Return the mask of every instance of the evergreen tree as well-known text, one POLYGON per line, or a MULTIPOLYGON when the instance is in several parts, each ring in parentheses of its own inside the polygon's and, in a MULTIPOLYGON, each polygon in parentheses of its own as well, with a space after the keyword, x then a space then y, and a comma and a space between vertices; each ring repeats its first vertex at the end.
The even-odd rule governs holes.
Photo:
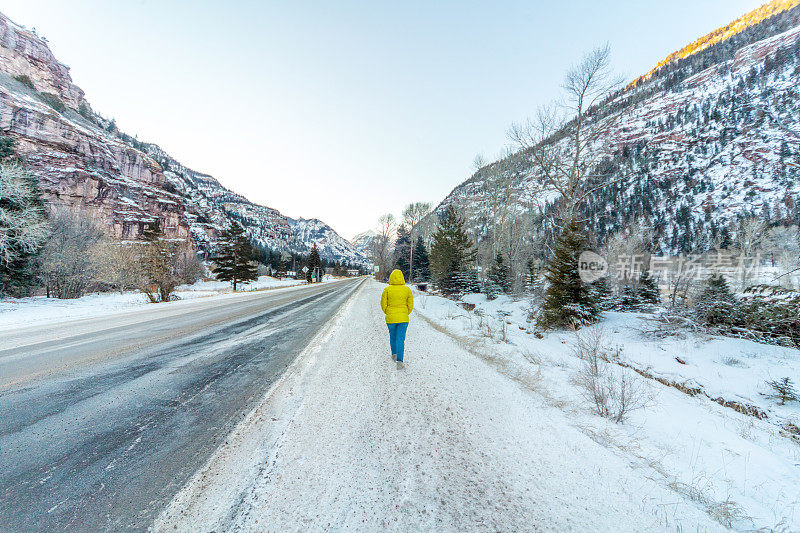
POLYGON ((525 278, 524 283, 524 292, 528 294, 532 294, 537 284, 538 276, 539 272, 535 265, 534 261, 532 258, 527 261, 526 266, 525 278))
POLYGON ((464 275, 465 281, 464 286, 465 292, 472 293, 480 293, 481 289, 481 285, 476 270, 473 268, 466 269, 465 276, 464 275))
POLYGON ((273 274, 280 268, 280 253, 270 250, 268 260, 268 267, 269 265, 273 274))
POLYGON ((220 253, 215 258, 216 267, 212 271, 217 279, 223 281, 232 281, 233 291, 237 291, 237 285, 241 282, 255 281, 258 277, 256 266, 251 263, 254 256, 254 250, 242 227, 235 222, 220 234, 220 253))
POLYGON ((406 280, 411 280, 409 265, 410 267, 411 241, 410 233, 404 224, 401 224, 397 229, 397 237, 394 246, 394 256, 395 268, 396 268, 402 271, 406 280))
POLYGON ((314 244, 312 250, 309 255, 307 265, 309 269, 307 273, 307 281, 310 282, 313 280, 313 276, 315 272, 319 272, 320 278, 316 281, 320 282, 322 277, 323 268, 322 261, 319 254, 316 244, 314 244))
POLYGON ((590 287, 598 304, 599 310, 609 310, 612 306, 612 298, 613 294, 607 277, 603 277, 591 283, 590 287))
POLYGON ((16 140, 10 137, 0 135, 0 161, 5 162, 9 162, 16 158, 16 140))
POLYGON ((496 299, 499 294, 501 290, 499 286, 492 278, 487 276, 482 288, 482 291, 486 296, 489 301, 496 299))
POLYGON ((287 272, 290 270, 292 257, 290 253, 284 251, 278 254, 277 265, 277 276, 280 280, 287 277, 287 272))
POLYGON ((639 307, 640 301, 636 290, 632 284, 628 283, 622 287, 618 305, 618 309, 629 311, 637 309, 639 307))
POLYGON ((637 289, 637 299, 642 303, 655 305, 659 303, 660 299, 660 292, 656 279, 650 275, 649 270, 645 270, 641 275, 639 279, 639 283, 637 289))
POLYGON ((720 325, 730 321, 733 316, 736 316, 736 300, 725 278, 720 274, 714 274, 708 278, 695 306, 695 310, 700 320, 709 325, 720 325))
POLYGON ((774 391, 765 395, 771 399, 775 399, 779 400, 779 405, 785 405, 787 401, 790 402, 799 401, 798 395, 794 388, 794 385, 792 381, 789 377, 785 377, 779 380, 771 380, 766 382, 772 389, 774 391))
POLYGON ((600 312, 595 295, 589 286, 580 279, 578 268, 578 256, 587 246, 586 238, 575 222, 571 222, 562 231, 557 240, 553 255, 544 271, 548 283, 539 324, 544 329, 563 327, 578 327, 596 321, 600 312))
POLYGON ((23 296, 30 293, 35 284, 36 278, 38 254, 48 234, 48 224, 43 202, 41 198, 35 178, 29 175, 17 161, 14 151, 14 141, 7 137, 0 136, 0 215, 0 295, 23 296))
POLYGON ((158 241, 163 238, 163 232, 160 223, 160 219, 156 219, 148 224, 143 228, 141 236, 143 240, 149 243, 154 243, 158 241))
POLYGON ((141 275, 140 288, 148 297, 152 303, 169 301, 173 292, 179 281, 174 271, 176 249, 172 243, 164 239, 159 219, 156 219, 143 228, 142 238, 145 242, 141 250, 138 260, 141 275))
POLYGON ((511 289, 511 278, 510 267, 504 263, 504 260, 502 255, 499 251, 496 256, 495 261, 490 270, 488 275, 488 279, 491 284, 495 286, 504 293, 509 293, 511 289))
POLYGON ((279 255, 277 263, 275 274, 276 279, 282 279, 286 277, 287 268, 286 267, 286 261, 279 255))
POLYGON ((414 247, 414 263, 413 268, 414 272, 413 279, 419 281, 429 281, 431 277, 429 258, 428 253, 421 235, 419 236, 414 247))
POLYGON ((469 281, 467 269, 460 269, 453 272, 449 278, 444 282, 444 289, 449 296, 459 297, 468 292, 469 281))
POLYGON ((473 245, 466 232, 464 219, 458 215, 452 206, 448 206, 433 237, 433 242, 430 253, 430 265, 432 276, 441 290, 447 295, 462 293, 467 289, 464 274, 476 257, 476 252, 473 245))

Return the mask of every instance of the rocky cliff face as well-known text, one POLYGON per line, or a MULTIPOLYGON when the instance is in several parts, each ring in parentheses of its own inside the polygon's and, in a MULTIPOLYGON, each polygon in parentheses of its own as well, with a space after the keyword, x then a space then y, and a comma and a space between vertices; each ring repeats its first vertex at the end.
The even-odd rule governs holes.
POLYGON ((243 225, 253 240, 272 249, 307 253, 318 238, 338 243, 334 246, 319 246, 323 258, 360 264, 366 258, 321 221, 315 221, 319 231, 297 233, 296 229, 306 227, 305 221, 293 221, 274 209, 255 204, 223 187, 215 178, 192 170, 173 159, 156 145, 141 142, 117 130, 114 124, 95 114, 85 99, 83 91, 74 84, 66 66, 57 61, 44 40, 0 14, 0 132, 17 140, 19 153, 24 157, 32 174, 38 178, 43 195, 52 206, 88 213, 113 236, 120 239, 137 239, 147 224, 158 218, 168 238, 192 239, 200 249, 212 250, 220 230, 234 221, 243 225))
POLYGON ((68 106, 76 110, 84 101, 84 94, 82 90, 72 83, 67 66, 57 61, 45 41, 26 29, 15 24, 0 13, 0 71, 7 73, 12 73, 16 76, 25 77, 30 81, 33 90, 57 95, 68 106))
MULTIPOLYGON (((665 253, 700 251, 730 236, 740 216, 759 216, 773 223, 800 224, 800 8, 797 1, 778 0, 780 11, 689 56, 675 57, 615 96, 606 108, 624 110, 623 121, 594 144, 601 155, 601 163, 592 172, 606 176, 614 184, 596 193, 587 201, 585 215, 590 229, 600 240, 636 220, 652 227, 656 248, 665 253)), ((484 167, 450 193, 436 209, 439 214, 451 203, 464 211, 474 224, 472 230, 481 236, 493 221, 492 198, 502 197, 512 216, 536 210, 535 196, 540 175, 525 150, 484 167)), ((554 140, 568 150, 566 140, 554 140)), ((425 222, 431 226, 435 216, 425 222)))
POLYGON ((139 147, 159 163, 164 170, 168 183, 167 187, 186 199, 187 210, 186 218, 192 238, 203 248, 212 247, 218 229, 234 220, 246 228, 254 242, 271 249, 306 254, 316 245, 322 258, 356 265, 365 263, 367 258, 350 243, 337 234, 330 226, 317 219, 293 219, 285 216, 275 209, 253 203, 242 196, 225 188, 213 177, 185 167, 165 153, 157 145, 139 143, 139 147))
POLYGON ((25 159, 32 174, 37 177, 44 196, 52 205, 75 211, 82 210, 89 213, 112 235, 118 238, 137 238, 144 226, 156 218, 160 219, 167 235, 174 238, 186 238, 189 234, 181 199, 163 188, 167 181, 159 166, 153 159, 110 136, 66 105, 59 111, 43 101, 40 92, 15 79, 7 72, 0 73, 0 130, 18 141, 18 151, 25 159))

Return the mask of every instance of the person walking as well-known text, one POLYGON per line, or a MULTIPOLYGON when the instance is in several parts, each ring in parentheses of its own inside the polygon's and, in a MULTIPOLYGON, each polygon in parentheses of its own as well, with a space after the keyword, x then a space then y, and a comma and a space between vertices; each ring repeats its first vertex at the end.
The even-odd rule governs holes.
POLYGON ((406 286, 404 276, 401 270, 395 268, 389 276, 389 285, 383 291, 380 302, 389 331, 392 359, 396 360, 398 369, 403 368, 404 343, 409 320, 409 316, 413 309, 413 296, 410 288, 406 286))

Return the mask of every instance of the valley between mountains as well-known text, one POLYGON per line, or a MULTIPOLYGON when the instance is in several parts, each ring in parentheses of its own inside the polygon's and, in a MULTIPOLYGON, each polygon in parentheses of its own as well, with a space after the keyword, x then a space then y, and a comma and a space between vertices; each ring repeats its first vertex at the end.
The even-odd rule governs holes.
MULTIPOLYGON (((425 131, 467 114, 491 138, 465 103, 513 98, 512 88, 490 76, 500 64, 526 82, 546 83, 528 61, 506 62, 532 50, 553 50, 544 22, 563 5, 460 5, 265 3, 179 4, 75 2, 59 19, 63 4, 42 0, 35 13, 67 42, 93 38, 79 31, 84 12, 98 29, 140 30, 180 59, 181 74, 169 84, 188 88, 192 64, 257 97, 240 100, 276 120, 254 120, 261 142, 334 138, 344 154, 312 148, 263 157, 242 150, 245 118, 215 102, 202 101, 203 120, 231 127, 217 141, 241 151, 252 189, 231 187, 99 113, 40 32, 0 12, 0 531, 263 531, 800 532, 800 0, 770 0, 686 44, 631 79, 619 79, 610 46, 591 48, 567 70, 555 101, 510 124, 500 154, 475 157, 471 170, 437 190, 428 147, 452 168, 453 143, 466 146, 464 138, 425 131), (523 50, 499 45, 524 16, 532 17, 523 50), (376 208, 387 212, 347 239, 335 230, 376 208), (299 178, 273 169, 302 168, 299 154, 324 161, 325 168, 299 178), (412 139, 364 145, 364 137, 385 129, 412 139), (361 169, 363 182, 331 169, 339 155, 361 169), (305 217, 275 192, 296 189, 305 217), (431 182, 415 189, 416 172, 431 182)), ((615 16, 658 12, 651 3, 607 2, 586 24, 605 30, 615 16)), ((664 20, 721 20, 699 4, 664 20)), ((167 119, 198 146, 197 137, 167 109, 167 119)), ((91 46, 122 46, 109 38, 91 46)))

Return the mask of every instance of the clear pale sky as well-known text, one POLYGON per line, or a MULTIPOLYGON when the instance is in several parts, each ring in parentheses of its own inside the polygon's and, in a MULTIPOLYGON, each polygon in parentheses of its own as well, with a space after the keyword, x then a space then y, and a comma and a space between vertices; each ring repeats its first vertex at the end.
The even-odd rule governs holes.
POLYGON ((583 53, 605 42, 610 43, 616 70, 630 78, 645 72, 671 52, 764 3, 760 0, 622 0, 379 2, 329 1, 3 0, 0 11, 48 39, 56 57, 66 65, 96 111, 115 119, 123 131, 161 146, 188 167, 214 175, 224 186, 290 216, 322 219, 347 238, 375 226, 378 216, 389 211, 398 215, 406 203, 425 200, 435 204, 470 175, 473 157, 481 152, 491 159, 505 146, 507 127, 557 96, 563 74, 583 53))

